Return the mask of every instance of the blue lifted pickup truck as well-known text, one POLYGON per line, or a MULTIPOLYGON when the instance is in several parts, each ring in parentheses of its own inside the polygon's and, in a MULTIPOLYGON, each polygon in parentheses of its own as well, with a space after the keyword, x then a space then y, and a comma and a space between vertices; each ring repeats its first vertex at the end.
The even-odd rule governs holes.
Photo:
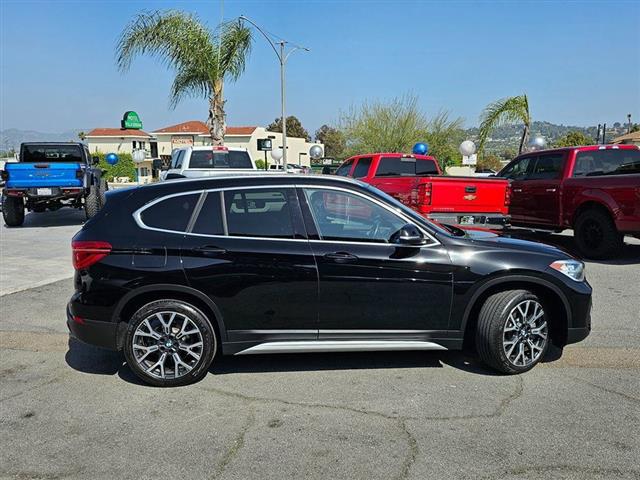
POLYGON ((6 163, 1 175, 6 184, 2 194, 2 214, 7 227, 15 227, 23 225, 26 210, 36 212, 43 212, 48 209, 52 211, 65 206, 76 208, 84 208, 87 218, 94 216, 103 205, 107 184, 102 175, 102 171, 98 166, 98 157, 91 157, 87 146, 82 143, 70 142, 39 142, 21 144, 18 163, 6 163))

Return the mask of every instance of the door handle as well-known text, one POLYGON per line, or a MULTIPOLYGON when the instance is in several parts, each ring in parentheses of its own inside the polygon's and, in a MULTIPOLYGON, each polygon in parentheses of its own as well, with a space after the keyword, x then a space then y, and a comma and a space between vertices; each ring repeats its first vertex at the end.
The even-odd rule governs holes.
POLYGON ((225 249, 214 246, 200 246, 202 247, 197 247, 192 250, 196 252, 200 253, 205 256, 215 256, 224 254, 228 251, 225 249))
POLYGON ((512 191, 518 193, 522 192, 522 189, 520 188, 515 188, 513 189, 512 190, 512 191))
POLYGON ((555 188, 548 188, 547 187, 546 192, 555 192, 558 190, 555 188))
POLYGON ((347 252, 335 252, 333 253, 328 253, 324 255, 324 258, 331 260, 337 263, 347 263, 357 261, 358 257, 354 255, 347 252))

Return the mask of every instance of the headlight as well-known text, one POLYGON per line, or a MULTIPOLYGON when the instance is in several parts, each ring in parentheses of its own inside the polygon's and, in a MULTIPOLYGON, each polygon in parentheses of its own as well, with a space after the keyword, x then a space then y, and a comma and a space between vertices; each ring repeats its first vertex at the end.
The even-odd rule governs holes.
POLYGON ((577 260, 559 260, 550 264, 550 267, 560 272, 574 280, 580 282, 584 280, 585 276, 584 272, 585 268, 584 263, 577 260))

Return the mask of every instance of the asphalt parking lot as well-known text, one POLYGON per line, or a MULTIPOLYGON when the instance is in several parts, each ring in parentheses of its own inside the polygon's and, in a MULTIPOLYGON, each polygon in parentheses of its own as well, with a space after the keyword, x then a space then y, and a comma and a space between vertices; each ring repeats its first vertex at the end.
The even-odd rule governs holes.
MULTIPOLYGON (((206 379, 193 386, 163 390, 139 384, 119 355, 70 341, 65 326, 65 305, 72 291, 69 240, 84 218, 80 212, 62 210, 51 214, 29 214, 24 229, 1 229, 0 308, 0 478, 39 479, 84 478, 283 478, 414 479, 640 478, 640 240, 628 240, 622 257, 612 262, 588 262, 587 276, 594 289, 593 332, 584 342, 550 354, 544 363, 522 376, 496 376, 472 358, 456 352, 412 352, 317 354, 228 357, 217 360, 206 379)), ((553 235, 549 240, 572 250, 572 237, 553 235)))

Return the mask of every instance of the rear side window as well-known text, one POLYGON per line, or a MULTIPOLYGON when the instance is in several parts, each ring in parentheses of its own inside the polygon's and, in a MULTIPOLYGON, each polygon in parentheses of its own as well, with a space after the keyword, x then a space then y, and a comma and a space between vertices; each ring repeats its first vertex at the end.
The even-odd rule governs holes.
POLYGON ((355 178, 362 178, 367 176, 370 167, 372 162, 372 158, 360 158, 357 162, 352 176, 355 178))
POLYGON ((224 197, 229 236, 242 236, 280 238, 294 238, 294 230, 290 203, 287 189, 272 189, 267 188, 263 189, 234 190, 225 192, 224 197))
POLYGON ((252 169, 253 167, 248 153, 244 151, 218 151, 197 150, 192 151, 189 163, 189 168, 204 168, 208 169, 215 168, 243 168, 252 169))
POLYGON ((220 192, 209 192, 202 206, 192 230, 193 233, 212 235, 224 235, 223 219, 220 196, 220 192))
POLYGON ((348 176, 349 173, 351 169, 353 162, 353 160, 348 160, 336 170, 335 174, 339 176, 348 176))
POLYGON ((608 175, 636 174, 640 173, 640 150, 606 149, 608 150, 599 150, 579 152, 577 155, 573 173, 573 177, 608 175))
POLYGON ((436 174, 438 173, 437 167, 434 160, 426 159, 418 159, 411 157, 381 157, 376 175, 377 177, 390 176, 416 176, 436 174))
POLYGON ((140 218, 143 224, 149 227, 158 229, 182 232, 186 231, 188 223, 200 194, 188 194, 171 197, 160 201, 145 209, 141 213, 140 218))
POLYGON ((527 177, 529 179, 555 179, 559 178, 563 166, 564 154, 551 154, 549 155, 542 155, 538 157, 531 172, 527 177))

